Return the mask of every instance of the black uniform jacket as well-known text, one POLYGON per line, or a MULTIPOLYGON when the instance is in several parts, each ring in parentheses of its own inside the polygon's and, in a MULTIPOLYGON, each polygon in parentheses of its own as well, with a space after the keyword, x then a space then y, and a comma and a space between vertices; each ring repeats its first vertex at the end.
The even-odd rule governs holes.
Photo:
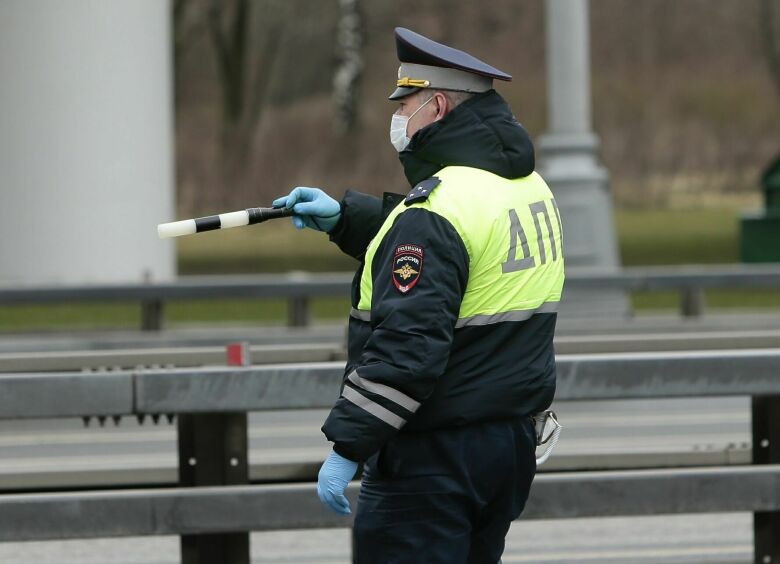
MULTIPOLYGON (((504 322, 454 329, 468 278, 469 257, 461 239, 447 219, 424 209, 414 208, 401 213, 381 243, 372 262, 373 289, 370 320, 350 316, 347 363, 342 393, 322 428, 338 454, 355 461, 364 461, 397 433, 446 428, 489 420, 511 419, 541 411, 551 404, 555 387, 553 340, 556 313, 536 314, 526 321, 504 322), (421 273, 414 287, 403 294, 395 283, 391 266, 399 245, 420 244, 425 254, 421 273)), ((412 187, 447 165, 476 167, 510 179, 526 176, 534 171, 534 152, 530 139, 501 96, 492 90, 470 98, 440 120, 418 131, 400 157, 407 177, 412 187)), ((341 204, 343 214, 329 236, 344 252, 362 261, 352 286, 352 306, 357 308, 365 250, 388 214, 405 196, 386 193, 382 199, 348 190, 341 204)))

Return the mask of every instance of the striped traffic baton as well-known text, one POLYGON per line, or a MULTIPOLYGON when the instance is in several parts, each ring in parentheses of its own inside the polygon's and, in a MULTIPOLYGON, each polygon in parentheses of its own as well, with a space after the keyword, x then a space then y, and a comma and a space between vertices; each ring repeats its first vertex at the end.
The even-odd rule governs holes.
POLYGON ((169 238, 215 230, 255 224, 271 219, 293 216, 293 210, 285 208, 249 208, 244 210, 197 218, 159 224, 157 230, 160 238, 169 238))

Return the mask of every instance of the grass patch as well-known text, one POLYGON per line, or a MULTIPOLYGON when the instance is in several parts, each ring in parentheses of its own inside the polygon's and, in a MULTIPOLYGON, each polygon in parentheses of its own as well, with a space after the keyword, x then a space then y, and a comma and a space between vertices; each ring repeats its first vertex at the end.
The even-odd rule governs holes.
POLYGON ((0 310, 0 331, 36 331, 71 328, 78 329, 110 328, 123 329, 135 329, 140 327, 140 304, 105 302, 93 302, 93 303, 22 305, 3 306, 0 310))
MULTIPOLYGON (((0 331, 37 331, 71 329, 137 329, 140 325, 140 304, 130 303, 91 303, 87 304, 62 304, 28 305, 5 307, 0 312, 0 331)), ((172 302, 166 305, 165 316, 166 323, 174 325, 197 323, 253 323, 268 325, 286 323, 288 312, 287 300, 282 299, 216 299, 212 300, 191 300, 172 302)), ((317 298, 311 302, 311 313, 313 320, 323 322, 343 321, 349 314, 350 307, 349 298, 317 298)))
POLYGON ((637 210, 620 211, 616 215, 616 224, 619 236, 619 245, 622 264, 626 266, 729 263, 739 262, 738 248, 739 244, 739 211, 732 209, 704 209, 700 210, 663 210, 659 211, 637 210))
MULTIPOLYGON (((624 266, 646 266, 659 265, 739 263, 739 224, 740 210, 726 208, 693 210, 621 210, 616 215, 621 261, 624 266)), ((706 307, 716 309, 751 309, 780 308, 780 289, 761 290, 705 290, 706 307)), ((669 310, 679 310, 679 293, 672 291, 657 292, 635 292, 632 296, 632 305, 636 311, 669 310)))
POLYGON ((335 244, 331 243, 326 235, 307 229, 298 232, 288 221, 277 221, 239 229, 208 232, 176 240, 179 272, 183 275, 194 274, 257 273, 276 273, 297 270, 322 272, 327 271, 353 271, 359 263, 341 252, 335 244))

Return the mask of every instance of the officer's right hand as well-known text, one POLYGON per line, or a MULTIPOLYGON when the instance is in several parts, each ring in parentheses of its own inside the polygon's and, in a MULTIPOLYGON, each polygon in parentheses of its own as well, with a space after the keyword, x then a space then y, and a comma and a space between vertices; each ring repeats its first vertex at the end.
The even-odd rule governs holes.
POLYGON ((308 187, 296 187, 288 196, 277 198, 272 204, 274 208, 286 207, 288 209, 293 209, 294 213, 292 220, 296 228, 301 229, 308 227, 320 231, 329 232, 335 227, 339 220, 341 211, 339 203, 320 189, 308 187))

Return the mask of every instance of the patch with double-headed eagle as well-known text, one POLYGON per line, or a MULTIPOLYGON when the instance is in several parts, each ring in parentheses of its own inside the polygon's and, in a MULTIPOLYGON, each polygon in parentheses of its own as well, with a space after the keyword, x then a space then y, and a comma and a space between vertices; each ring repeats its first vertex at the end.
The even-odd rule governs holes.
POLYGON ((393 281, 396 287, 401 293, 406 294, 416 285, 420 278, 422 272, 423 262, 423 249, 419 245, 409 244, 403 244, 396 247, 391 268, 393 281))

